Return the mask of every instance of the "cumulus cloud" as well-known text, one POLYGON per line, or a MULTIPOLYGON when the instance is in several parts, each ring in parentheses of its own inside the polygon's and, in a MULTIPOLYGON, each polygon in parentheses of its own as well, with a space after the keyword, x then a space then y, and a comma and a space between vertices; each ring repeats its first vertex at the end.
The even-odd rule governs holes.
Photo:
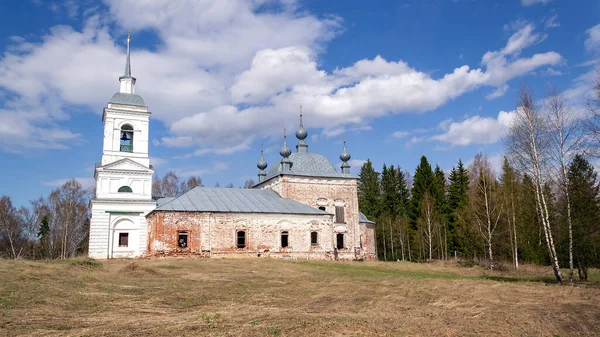
POLYGON ((584 45, 587 51, 591 52, 600 51, 600 24, 597 25, 587 30, 588 37, 586 39, 584 43, 584 45))
POLYGON ((326 43, 340 32, 341 20, 335 17, 320 18, 298 9, 294 1, 284 0, 227 1, 105 0, 108 11, 88 17, 80 31, 64 25, 55 27, 37 43, 21 37, 13 38, 7 53, 0 58, 0 90, 10 94, 11 99, 2 112, 5 128, 0 129, 0 147, 11 148, 10 133, 20 122, 50 139, 23 143, 31 147, 66 148, 78 140, 79 135, 61 126, 74 106, 99 112, 118 87, 117 79, 122 72, 124 56, 123 35, 113 37, 112 23, 133 29, 132 70, 138 79, 137 92, 142 95, 153 113, 152 117, 165 123, 170 133, 156 144, 173 147, 190 147, 189 156, 211 153, 226 154, 247 149, 256 138, 281 134, 282 127, 296 127, 299 104, 304 106, 306 127, 327 128, 328 134, 365 130, 371 120, 392 113, 420 113, 433 110, 453 99, 483 86, 494 88, 490 98, 502 95, 508 87, 508 81, 542 67, 557 66, 563 59, 558 53, 550 52, 521 57, 527 47, 543 41, 545 35, 536 33, 532 25, 525 25, 515 32, 501 49, 484 53, 480 69, 462 65, 436 78, 399 60, 387 60, 380 56, 356 61, 353 65, 327 72, 319 68, 317 60, 326 43), (155 32, 159 42, 151 49, 142 49, 136 46, 136 33, 143 30, 155 32))
POLYGON ((492 144, 497 142, 504 136, 514 117, 514 112, 509 112, 501 111, 496 118, 489 117, 473 116, 466 119, 460 122, 454 122, 445 127, 447 131, 441 134, 435 135, 429 139, 449 144, 452 146, 466 146, 474 144, 492 144))

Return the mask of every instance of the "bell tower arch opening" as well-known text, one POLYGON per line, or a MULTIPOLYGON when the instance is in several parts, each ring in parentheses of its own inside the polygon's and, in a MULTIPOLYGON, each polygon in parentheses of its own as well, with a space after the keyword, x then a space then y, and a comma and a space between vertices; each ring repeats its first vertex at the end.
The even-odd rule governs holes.
POLYGON ((133 136, 134 138, 133 127, 129 124, 125 124, 121 127, 120 146, 120 151, 123 152, 133 152, 133 136))

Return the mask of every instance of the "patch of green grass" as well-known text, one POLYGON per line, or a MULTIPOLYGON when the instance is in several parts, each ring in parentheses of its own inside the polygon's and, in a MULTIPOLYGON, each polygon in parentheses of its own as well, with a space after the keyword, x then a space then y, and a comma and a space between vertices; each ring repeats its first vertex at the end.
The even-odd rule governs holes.
POLYGON ((203 313, 201 316, 201 320, 206 324, 211 324, 213 323, 220 318, 220 314, 216 313, 217 314, 211 314, 203 313))
POLYGON ((281 336, 281 329, 277 327, 267 327, 265 330, 265 332, 267 335, 274 336, 281 336))

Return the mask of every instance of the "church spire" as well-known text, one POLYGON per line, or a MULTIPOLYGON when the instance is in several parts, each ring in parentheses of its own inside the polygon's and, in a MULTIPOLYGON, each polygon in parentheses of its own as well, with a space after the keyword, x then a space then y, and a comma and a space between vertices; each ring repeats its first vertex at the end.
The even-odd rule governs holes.
POLYGON ((124 76, 131 76, 130 56, 130 40, 131 38, 130 31, 128 31, 127 42, 126 60, 125 71, 124 76))
POLYGON ((296 136, 299 140, 297 146, 296 144, 297 152, 300 153, 305 153, 309 152, 307 150, 308 146, 305 141, 308 135, 306 130, 303 125, 302 112, 302 105, 300 105, 300 124, 299 128, 296 133, 296 136))
POLYGON ((130 94, 134 94, 134 88, 136 81, 135 77, 131 76, 130 50, 130 39, 131 41, 130 30, 127 37, 127 44, 126 59, 124 75, 119 78, 120 84, 120 93, 130 94))

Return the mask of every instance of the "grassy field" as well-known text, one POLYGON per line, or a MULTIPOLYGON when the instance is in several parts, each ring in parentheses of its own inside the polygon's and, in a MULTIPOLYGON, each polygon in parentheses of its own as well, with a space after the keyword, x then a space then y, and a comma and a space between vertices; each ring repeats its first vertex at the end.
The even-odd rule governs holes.
POLYGON ((0 260, 0 335, 124 336, 386 336, 598 336, 600 332, 600 274, 596 271, 591 272, 592 282, 571 286, 554 285, 550 268, 526 266, 519 272, 492 272, 476 267, 469 268, 446 264, 318 262, 285 261, 270 259, 188 259, 114 260, 98 262, 87 260, 37 262, 0 260))

